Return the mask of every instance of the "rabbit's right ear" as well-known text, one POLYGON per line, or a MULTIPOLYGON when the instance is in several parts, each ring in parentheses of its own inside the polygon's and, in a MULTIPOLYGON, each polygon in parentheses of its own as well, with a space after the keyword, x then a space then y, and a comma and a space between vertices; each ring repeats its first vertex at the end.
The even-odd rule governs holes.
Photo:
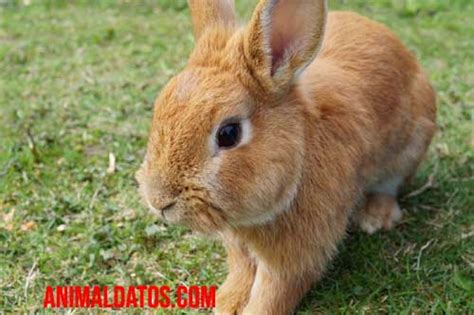
POLYGON ((246 31, 244 42, 244 49, 247 65, 251 67, 254 75, 258 77, 259 81, 274 90, 287 86, 308 66, 318 53, 322 43, 327 14, 327 0, 261 0, 256 9, 246 31))
POLYGON ((234 26, 236 23, 235 9, 234 0, 188 0, 188 2, 192 19, 194 36, 197 41, 204 31, 211 26, 225 26, 227 25, 234 26))

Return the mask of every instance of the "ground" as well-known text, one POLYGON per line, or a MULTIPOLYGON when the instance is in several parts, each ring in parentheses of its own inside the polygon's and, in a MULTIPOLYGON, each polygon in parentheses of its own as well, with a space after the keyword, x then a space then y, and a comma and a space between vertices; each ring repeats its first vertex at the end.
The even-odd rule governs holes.
MULTIPOLYGON (((183 0, 26 1, 1 0, 0 5, 0 310, 20 312, 41 309, 45 285, 179 284, 220 284, 226 275, 225 256, 220 243, 191 234, 184 228, 167 226, 148 215, 137 196, 134 174, 143 156, 155 97, 164 83, 184 65, 193 43, 188 13, 183 0)), ((420 59, 437 90, 439 109, 439 130, 425 162, 410 186, 404 188, 400 203, 405 217, 395 230, 370 235, 351 230, 323 280, 314 286, 299 308, 300 313, 402 313, 461 314, 474 313, 474 149, 473 121, 474 113, 474 29, 472 25, 474 2, 467 0, 437 1, 396 0, 366 1, 330 1, 333 9, 354 10, 390 26, 420 59)), ((249 17, 254 1, 239 1, 241 16, 249 17)))

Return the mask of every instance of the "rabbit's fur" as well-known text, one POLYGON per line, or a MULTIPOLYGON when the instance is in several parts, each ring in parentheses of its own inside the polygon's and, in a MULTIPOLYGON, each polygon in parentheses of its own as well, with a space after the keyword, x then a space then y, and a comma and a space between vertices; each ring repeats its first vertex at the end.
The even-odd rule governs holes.
POLYGON ((321 0, 266 0, 259 3, 249 24, 245 27, 237 26, 232 0, 189 0, 197 44, 185 69, 170 81, 156 101, 146 158, 137 175, 141 193, 148 205, 167 221, 184 224, 196 230, 217 235, 223 240, 228 256, 229 275, 218 291, 216 314, 285 314, 293 312, 310 285, 320 278, 328 262, 335 255, 338 242, 344 238, 349 221, 353 221, 370 234, 381 228, 389 229, 402 216, 396 200, 398 187, 413 174, 424 154, 436 129, 435 94, 417 60, 385 26, 353 13, 345 12, 326 13, 326 2, 321 0), (231 117, 241 122, 243 135, 240 144, 233 149, 221 150, 216 147, 215 134, 218 126, 231 117))

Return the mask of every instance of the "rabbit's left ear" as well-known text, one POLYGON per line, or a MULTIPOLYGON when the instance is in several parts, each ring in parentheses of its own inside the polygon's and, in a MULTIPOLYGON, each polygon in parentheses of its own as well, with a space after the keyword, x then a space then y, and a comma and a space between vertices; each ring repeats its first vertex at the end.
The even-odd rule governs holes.
POLYGON ((188 3, 192 19, 194 36, 197 41, 207 28, 214 26, 215 27, 226 26, 235 26, 237 22, 235 14, 235 7, 234 0, 188 0, 188 3))
POLYGON ((325 0, 262 0, 257 7, 245 34, 244 47, 247 60, 257 74, 263 76, 265 80, 269 79, 278 85, 290 82, 303 71, 315 57, 321 45, 327 16, 327 4, 325 0))

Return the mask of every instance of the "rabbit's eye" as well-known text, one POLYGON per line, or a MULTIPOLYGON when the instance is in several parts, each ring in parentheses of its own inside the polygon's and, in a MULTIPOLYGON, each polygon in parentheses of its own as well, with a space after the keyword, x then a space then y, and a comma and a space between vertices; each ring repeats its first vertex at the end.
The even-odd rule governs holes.
POLYGON ((239 142, 241 138, 241 127, 239 123, 230 123, 221 127, 220 127, 216 135, 219 148, 223 148, 226 149, 231 148, 237 145, 239 142))

